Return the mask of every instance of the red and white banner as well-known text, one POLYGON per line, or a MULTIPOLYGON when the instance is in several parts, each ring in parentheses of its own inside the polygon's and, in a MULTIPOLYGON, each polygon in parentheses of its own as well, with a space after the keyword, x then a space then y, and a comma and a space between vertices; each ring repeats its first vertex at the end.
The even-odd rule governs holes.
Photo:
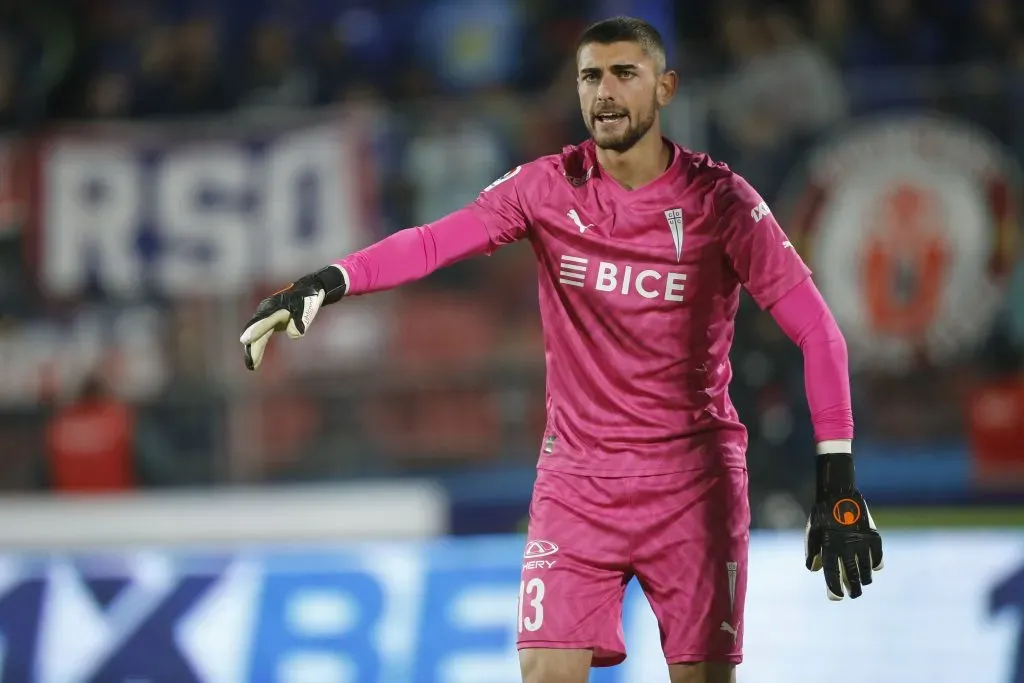
POLYGON ((872 368, 902 369, 921 359, 940 364, 974 348, 989 332, 1003 302, 1005 280, 1015 260, 1014 243, 1022 222, 1021 171, 1001 143, 966 121, 914 115, 866 121, 813 152, 806 170, 782 197, 787 227, 815 271, 816 280, 849 341, 852 363, 872 368))

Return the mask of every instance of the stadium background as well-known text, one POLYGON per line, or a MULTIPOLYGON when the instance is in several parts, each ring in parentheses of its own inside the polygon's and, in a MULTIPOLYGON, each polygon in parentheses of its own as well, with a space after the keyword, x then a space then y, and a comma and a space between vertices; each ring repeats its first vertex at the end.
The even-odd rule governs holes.
MULTIPOLYGON (((754 521, 744 681, 830 681, 1024 681, 1020 611, 1024 602, 1024 274, 1020 252, 1024 132, 1024 16, 1011 0, 814 0, 771 3, 629 0, 559 3, 540 0, 176 0, 3 1, 0 10, 0 682, 140 681, 366 683, 517 681, 514 642, 522 531, 543 421, 543 371, 532 254, 523 244, 449 268, 413 286, 329 308, 303 343, 276 343, 258 376, 244 371, 237 337, 258 300, 292 278, 405 226, 424 223, 461 206, 507 168, 585 137, 572 82, 572 40, 587 22, 618 13, 643 16, 662 29, 683 87, 664 117, 669 136, 729 163, 760 190, 811 266, 851 345, 859 479, 886 535, 887 567, 862 600, 832 605, 803 565, 800 529, 810 497, 812 441, 799 352, 747 298, 737 324, 732 395, 751 434, 749 460, 754 521)), ((631 658, 620 668, 594 673, 594 682, 666 680, 648 607, 631 588, 625 626, 631 658)))

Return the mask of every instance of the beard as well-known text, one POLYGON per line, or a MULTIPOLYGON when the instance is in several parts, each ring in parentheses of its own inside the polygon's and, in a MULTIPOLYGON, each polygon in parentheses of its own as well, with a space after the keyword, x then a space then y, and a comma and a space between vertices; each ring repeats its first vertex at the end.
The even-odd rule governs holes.
POLYGON ((624 126, 617 126, 618 130, 601 130, 594 114, 584 118, 586 126, 597 147, 603 149, 622 153, 627 151, 646 135, 654 124, 658 107, 656 101, 652 101, 650 106, 636 115, 626 112, 620 112, 626 114, 624 126))

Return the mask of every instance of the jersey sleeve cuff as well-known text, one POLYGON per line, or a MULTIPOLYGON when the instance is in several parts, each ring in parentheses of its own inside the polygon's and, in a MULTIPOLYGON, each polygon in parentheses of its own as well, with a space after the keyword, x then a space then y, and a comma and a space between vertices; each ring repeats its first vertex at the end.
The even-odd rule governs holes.
POLYGON ((852 454, 852 440, 846 439, 834 439, 822 441, 817 443, 816 450, 818 455, 834 453, 843 453, 852 454))
POLYGON ((351 290, 350 278, 348 272, 344 267, 336 263, 332 266, 339 270, 343 280, 346 292, 350 292, 351 290))

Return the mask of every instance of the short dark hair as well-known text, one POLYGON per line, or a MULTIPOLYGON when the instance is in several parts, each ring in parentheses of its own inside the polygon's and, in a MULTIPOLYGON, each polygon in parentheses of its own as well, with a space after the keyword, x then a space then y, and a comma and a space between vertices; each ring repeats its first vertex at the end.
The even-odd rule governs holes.
POLYGON ((600 21, 591 25, 581 34, 576 46, 577 57, 582 48, 589 44, 595 43, 605 45, 617 42, 631 42, 640 45, 647 55, 656 61, 661 71, 665 69, 666 54, 664 41, 658 30, 651 24, 641 19, 623 16, 619 16, 600 21))

